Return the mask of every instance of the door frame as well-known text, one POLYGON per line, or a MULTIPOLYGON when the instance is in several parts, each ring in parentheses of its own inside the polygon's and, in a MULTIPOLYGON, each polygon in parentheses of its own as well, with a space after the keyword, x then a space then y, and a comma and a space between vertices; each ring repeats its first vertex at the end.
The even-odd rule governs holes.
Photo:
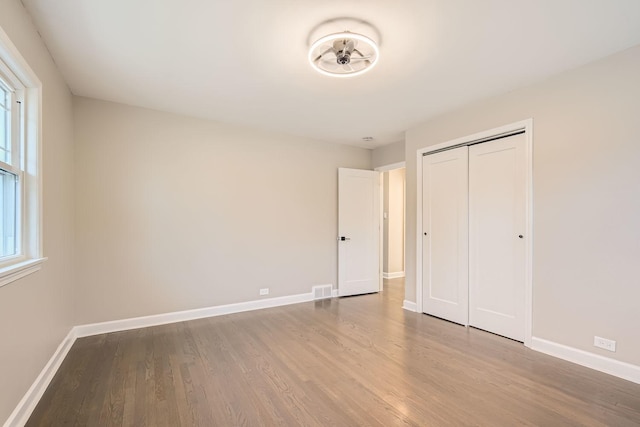
POLYGON ((530 348, 532 343, 533 262, 533 118, 520 121, 458 138, 442 143, 429 146, 416 151, 416 164, 417 168, 416 175, 417 184, 416 217, 416 300, 417 311, 423 314, 422 258, 423 246, 422 213, 423 193, 422 179, 423 172, 422 157, 427 153, 502 135, 518 131, 524 130, 527 160, 526 164, 525 215, 525 232, 527 237, 525 248, 525 332, 524 345, 530 348))
MULTIPOLYGON (((379 249, 380 280, 380 291, 383 292, 383 262, 384 254, 383 256, 384 222, 384 208, 383 197, 384 189, 382 183, 383 173, 386 172, 397 169, 406 168, 406 161, 399 162, 393 163, 373 168, 380 173, 380 198, 381 202, 379 215, 381 224, 380 228, 379 241, 380 242, 379 249)), ((405 221, 404 236, 405 248, 404 246, 405 260, 405 273, 406 271, 406 190, 405 190, 404 205, 405 221)), ((405 187, 406 189, 406 174, 405 176, 405 187)))

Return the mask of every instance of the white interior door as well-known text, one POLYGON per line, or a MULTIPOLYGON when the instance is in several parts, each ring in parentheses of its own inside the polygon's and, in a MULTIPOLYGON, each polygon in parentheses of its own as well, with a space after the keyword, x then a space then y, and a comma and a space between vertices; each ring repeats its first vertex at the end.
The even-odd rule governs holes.
POLYGON ((468 147, 462 147, 424 156, 423 157, 423 276, 423 312, 465 325, 468 323, 468 147))
POLYGON ((526 208, 526 147, 524 133, 469 147, 469 321, 470 325, 520 341, 524 341, 525 327, 525 267, 526 259, 525 244, 526 208))
POLYGON ((380 291, 381 280, 380 267, 380 176, 378 171, 339 168, 339 180, 338 269, 338 291, 340 296, 355 295, 380 291))

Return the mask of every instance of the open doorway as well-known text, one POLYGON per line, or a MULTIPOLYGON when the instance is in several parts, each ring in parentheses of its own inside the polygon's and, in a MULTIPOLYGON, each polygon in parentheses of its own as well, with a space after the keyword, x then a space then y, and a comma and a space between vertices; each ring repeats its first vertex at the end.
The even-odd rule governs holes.
POLYGON ((383 283, 391 279, 405 278, 405 198, 406 194, 405 183, 405 169, 404 164, 398 164, 378 169, 382 174, 381 178, 382 184, 382 204, 381 208, 382 224, 381 236, 382 240, 381 260, 383 283))

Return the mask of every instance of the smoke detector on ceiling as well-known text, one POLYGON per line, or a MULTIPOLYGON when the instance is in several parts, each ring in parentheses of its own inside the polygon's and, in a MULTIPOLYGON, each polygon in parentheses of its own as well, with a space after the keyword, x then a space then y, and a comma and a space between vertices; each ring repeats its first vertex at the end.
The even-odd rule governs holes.
POLYGON ((360 75, 372 69, 378 61, 379 57, 378 43, 380 38, 374 27, 363 21, 350 18, 339 18, 322 23, 312 31, 310 38, 313 42, 310 48, 308 58, 312 67, 322 74, 334 77, 350 77, 360 75), (339 27, 343 29, 336 31, 339 27))

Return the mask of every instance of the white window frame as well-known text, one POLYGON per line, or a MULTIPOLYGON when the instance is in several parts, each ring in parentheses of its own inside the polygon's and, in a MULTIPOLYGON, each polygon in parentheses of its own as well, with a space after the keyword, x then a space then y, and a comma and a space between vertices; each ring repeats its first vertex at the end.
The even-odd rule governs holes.
MULTIPOLYGON (((0 287, 33 273, 39 270, 46 259, 43 255, 42 238, 42 202, 41 143, 42 127, 41 114, 42 84, 4 31, 0 27, 0 75, 16 92, 22 111, 22 125, 20 129, 20 165, 13 165, 20 170, 18 209, 19 216, 17 233, 20 233, 17 255, 5 258, 0 261, 0 287)), ((16 121, 12 115, 12 120, 15 125, 16 121)))

